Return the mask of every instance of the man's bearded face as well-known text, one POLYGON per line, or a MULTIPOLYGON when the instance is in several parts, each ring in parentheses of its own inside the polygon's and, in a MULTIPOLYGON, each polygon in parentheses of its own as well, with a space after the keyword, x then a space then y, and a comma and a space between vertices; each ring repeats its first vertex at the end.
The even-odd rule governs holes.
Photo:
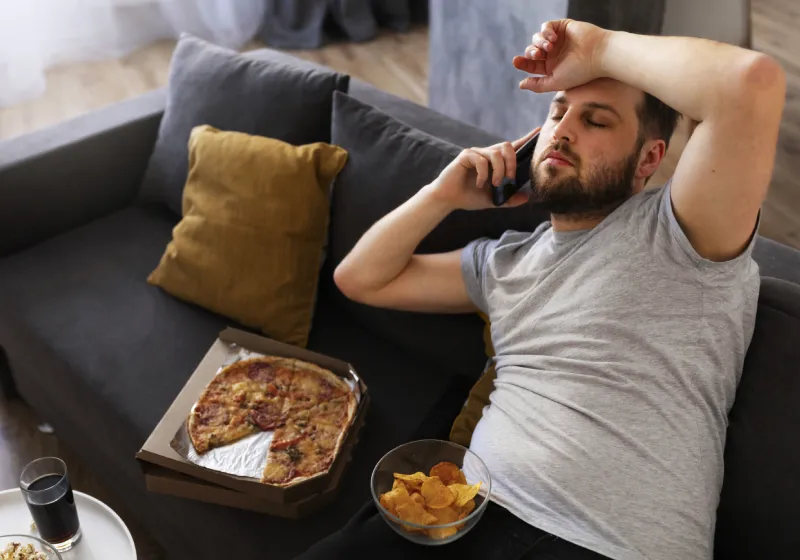
POLYGON ((540 155, 532 161, 531 175, 532 181, 530 202, 554 214, 587 216, 606 215, 633 195, 633 184, 639 156, 643 143, 643 139, 639 139, 633 151, 622 159, 612 163, 605 162, 593 164, 585 162, 573 151, 568 143, 560 140, 543 150, 536 150, 540 155))

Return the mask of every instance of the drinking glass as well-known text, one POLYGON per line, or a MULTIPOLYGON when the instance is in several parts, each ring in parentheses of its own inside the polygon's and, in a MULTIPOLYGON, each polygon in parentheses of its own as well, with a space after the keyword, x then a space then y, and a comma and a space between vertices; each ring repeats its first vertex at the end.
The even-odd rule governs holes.
POLYGON ((33 461, 24 468, 20 477, 20 487, 40 536, 60 552, 70 550, 79 540, 81 536, 80 525, 72 489, 65 463, 57 457, 44 457, 33 461))

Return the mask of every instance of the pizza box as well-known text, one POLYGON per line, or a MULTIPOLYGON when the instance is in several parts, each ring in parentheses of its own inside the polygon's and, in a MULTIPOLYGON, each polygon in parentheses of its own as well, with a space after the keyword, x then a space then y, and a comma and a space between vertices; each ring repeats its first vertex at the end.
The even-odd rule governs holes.
POLYGON ((350 364, 334 358, 238 329, 228 328, 221 332, 136 456, 145 475, 148 489, 152 491, 290 517, 301 516, 328 503, 333 497, 358 441, 370 400, 366 385, 350 364), (354 382, 361 395, 354 419, 334 462, 325 474, 284 488, 265 484, 251 478, 229 474, 197 465, 185 458, 174 449, 171 442, 183 427, 192 407, 221 366, 235 354, 231 345, 254 352, 298 359, 314 363, 354 382))

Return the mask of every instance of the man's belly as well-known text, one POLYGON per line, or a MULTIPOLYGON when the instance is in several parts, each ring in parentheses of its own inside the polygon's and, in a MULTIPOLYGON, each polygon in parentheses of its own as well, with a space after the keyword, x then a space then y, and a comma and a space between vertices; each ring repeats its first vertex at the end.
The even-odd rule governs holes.
POLYGON ((531 524, 584 546, 599 542, 620 550, 649 551, 660 547, 669 552, 664 558, 707 558, 709 552, 721 462, 701 451, 695 422, 669 422, 647 404, 609 392, 608 399, 599 396, 597 387, 587 400, 575 395, 538 393, 500 383, 474 433, 470 447, 487 465, 492 476, 492 494, 495 501, 531 524), (663 540, 653 547, 652 538, 663 540))

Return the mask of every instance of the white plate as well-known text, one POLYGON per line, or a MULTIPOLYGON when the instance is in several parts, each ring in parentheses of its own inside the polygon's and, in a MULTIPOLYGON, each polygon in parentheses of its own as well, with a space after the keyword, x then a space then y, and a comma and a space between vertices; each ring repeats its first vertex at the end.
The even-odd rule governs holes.
MULTIPOLYGON (((111 558, 118 560, 137 560, 135 545, 129 531, 117 514, 101 501, 79 491, 73 491, 76 503, 82 534, 80 541, 69 551, 62 554, 63 560, 104 560, 111 558)), ((18 533, 23 534, 31 534, 32 519, 20 489, 11 489, 0 492, 0 534, 18 533)))

